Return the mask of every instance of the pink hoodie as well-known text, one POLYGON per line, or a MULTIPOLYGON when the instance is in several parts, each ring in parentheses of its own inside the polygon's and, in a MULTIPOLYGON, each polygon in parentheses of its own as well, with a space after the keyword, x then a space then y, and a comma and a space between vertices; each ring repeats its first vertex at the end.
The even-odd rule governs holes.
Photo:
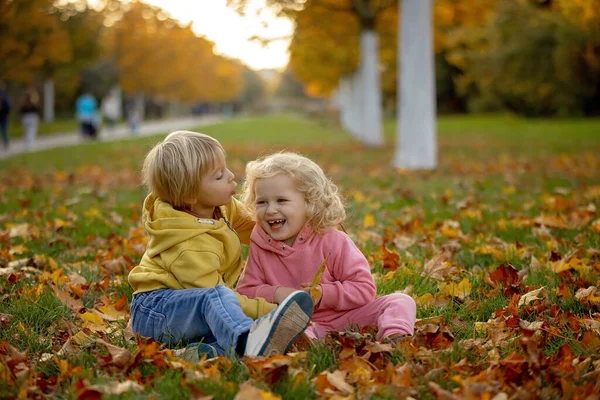
POLYGON ((247 264, 236 289, 239 293, 252 298, 261 296, 271 303, 276 289, 281 286, 300 289, 303 283, 310 283, 313 277, 327 255, 330 254, 321 282, 323 290, 322 298, 315 308, 313 318, 314 322, 327 321, 336 317, 339 311, 350 310, 367 304, 375 298, 376 287, 366 258, 345 233, 338 230, 331 230, 322 235, 318 235, 307 225, 299 233, 292 247, 273 239, 257 224, 252 231, 250 249, 247 264))

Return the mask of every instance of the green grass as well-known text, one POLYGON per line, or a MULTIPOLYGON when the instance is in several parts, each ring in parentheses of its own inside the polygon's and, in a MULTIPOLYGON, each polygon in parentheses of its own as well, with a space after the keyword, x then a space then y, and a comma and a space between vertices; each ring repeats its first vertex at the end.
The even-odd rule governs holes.
MULTIPOLYGON (((522 345, 523 332, 501 318, 512 300, 504 285, 490 286, 489 276, 500 264, 509 263, 522 275, 515 290, 521 295, 543 286, 548 296, 533 308, 521 307, 517 315, 522 322, 544 322, 542 352, 547 368, 555 368, 557 354, 565 344, 582 360, 598 361, 598 346, 579 324, 585 319, 598 321, 598 309, 574 298, 576 292, 600 282, 600 261, 593 249, 600 248, 600 233, 593 223, 600 218, 600 120, 526 120, 509 116, 477 116, 441 117, 438 124, 439 166, 436 171, 396 171, 390 166, 394 155, 395 123, 385 124, 387 147, 372 149, 355 142, 338 127, 288 114, 264 117, 245 117, 198 129, 219 139, 228 153, 228 164, 240 183, 246 162, 273 151, 294 149, 316 160, 340 187, 347 201, 348 217, 343 225, 372 265, 380 296, 402 290, 418 300, 417 317, 432 324, 426 330, 420 325, 412 342, 370 362, 387 372, 362 385, 359 375, 348 379, 360 398, 384 399, 401 397, 436 398, 428 385, 429 381, 465 396, 457 376, 466 382, 476 376, 491 387, 500 384, 489 376, 497 365, 494 357, 526 356, 527 347, 522 345), (441 282, 423 273, 423 264, 446 249, 453 270, 441 282), (576 257, 587 269, 586 274, 573 268, 559 275, 551 271, 551 251, 565 258, 576 257), (464 278, 471 284, 469 293, 464 300, 441 294, 441 284, 458 283, 464 278), (411 389, 382 381, 393 377, 397 368, 410 369, 411 389), (495 354, 481 344, 466 351, 465 343, 482 340, 489 346, 497 332, 505 332, 495 354), (542 227, 534 221, 542 216, 560 218, 574 226, 542 227), (397 255, 397 265, 385 264, 383 247, 397 255), (366 215, 373 216, 376 224, 365 227, 366 215), (452 333, 452 341, 440 334, 444 328, 452 333), (560 285, 569 287, 569 295, 559 294, 560 285), (532 267, 532 257, 538 260, 541 270, 532 267)), ((143 156, 163 135, 112 142, 102 142, 15 156, 0 162, 0 313, 10 316, 0 330, 0 397, 16 397, 25 384, 4 374, 7 357, 1 345, 4 341, 27 355, 33 382, 47 382, 45 394, 58 398, 73 398, 83 381, 101 387, 130 379, 143 385, 144 391, 104 396, 108 398, 180 398, 212 396, 217 399, 234 399, 244 381, 288 399, 320 398, 318 378, 344 367, 341 344, 317 343, 276 374, 258 373, 241 361, 224 359, 201 366, 180 367, 161 352, 138 359, 127 371, 112 364, 97 364, 109 352, 99 343, 77 347, 77 351, 38 363, 43 352, 57 354, 67 339, 83 328, 82 316, 60 303, 50 286, 54 283, 65 293, 72 292, 88 311, 123 298, 130 304, 132 294, 125 275, 141 256, 146 240, 140 222, 141 203, 145 195, 138 176, 143 156), (10 262, 23 261, 29 269, 5 273, 10 262)), ((125 321, 105 324, 113 329, 99 334, 103 340, 134 352, 139 348, 123 336, 125 321)), ((585 391, 584 370, 573 382, 585 391)), ((534 375, 528 389, 541 392, 534 375)), ((513 396, 515 389, 504 385, 503 390, 513 396)))
MULTIPOLYGON (((78 132, 79 126, 76 119, 66 118, 60 118, 55 120, 52 122, 48 122, 40 121, 38 132, 39 136, 70 132, 78 132)), ((11 119, 9 123, 9 135, 12 140, 23 136, 23 127, 19 119, 11 119)))

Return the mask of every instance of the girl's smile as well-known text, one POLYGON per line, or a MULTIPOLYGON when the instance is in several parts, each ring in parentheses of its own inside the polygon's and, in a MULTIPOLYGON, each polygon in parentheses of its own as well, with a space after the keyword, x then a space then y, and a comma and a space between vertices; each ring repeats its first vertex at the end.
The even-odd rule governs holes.
POLYGON ((306 204, 302 193, 297 190, 293 181, 287 174, 280 174, 273 177, 258 179, 255 186, 257 217, 257 221, 260 225, 273 239, 284 242, 289 245, 293 245, 296 237, 300 231, 308 221, 309 217, 307 213, 306 204))

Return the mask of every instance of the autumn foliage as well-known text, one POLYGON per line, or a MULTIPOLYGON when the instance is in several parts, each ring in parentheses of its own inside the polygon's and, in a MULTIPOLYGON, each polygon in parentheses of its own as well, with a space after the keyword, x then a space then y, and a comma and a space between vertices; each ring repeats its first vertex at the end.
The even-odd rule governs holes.
MULTIPOLYGON (((600 61, 600 3, 593 0, 520 0, 508 1, 486 0, 435 0, 433 9, 438 107, 444 111, 475 111, 508 110, 531 116, 554 115, 586 115, 599 113, 600 61)), ((356 4, 368 4, 376 19, 375 30, 379 35, 382 90, 390 103, 395 101, 397 75, 398 37, 398 2, 339 0, 270 0, 294 19, 296 26, 290 48, 290 67, 314 94, 329 94, 338 86, 340 77, 355 70, 358 65, 358 36, 361 31, 356 4)))
POLYGON ((0 48, 0 79, 17 85, 36 84, 43 80, 52 79, 56 81, 58 105, 71 110, 77 88, 86 84, 98 95, 103 96, 113 84, 119 84, 128 95, 141 94, 158 99, 188 103, 207 101, 231 101, 241 97, 243 67, 240 62, 215 54, 214 43, 194 33, 190 24, 184 25, 170 17, 166 11, 139 1, 101 0, 87 5, 88 1, 59 2, 52 0, 25 0, 21 1, 4 1, 0 4, 2 44, 0 48), (86 82, 85 74, 100 76, 86 82))
MULTIPOLYGON (((342 188, 352 217, 343 225, 370 262, 380 295, 402 290, 417 301, 418 319, 414 335, 394 342, 375 342, 372 328, 333 333, 319 343, 297 342, 293 354, 237 361, 222 357, 190 364, 154 342, 132 336, 127 326, 132 291, 124 278, 143 253, 147 239, 140 224, 140 208, 144 194, 139 185, 139 163, 153 141, 141 140, 66 149, 1 162, 0 182, 0 398, 100 398, 112 396, 237 399, 256 398, 426 398, 449 399, 476 398, 593 398, 600 390, 600 214, 600 164, 596 122, 587 133, 572 125, 545 125, 541 121, 497 131, 466 119, 442 121, 439 169, 432 173, 389 170, 392 148, 370 149, 348 140, 341 132, 304 120, 286 117, 286 135, 281 134, 281 121, 274 117, 246 121, 250 135, 236 136, 233 122, 204 130, 220 139, 228 153, 228 165, 237 176, 242 176, 245 163, 261 154, 283 148, 296 150, 315 158, 342 188), (278 134, 267 140, 269 128, 278 134)), ((498 128, 512 123, 507 120, 494 122, 498 128)))

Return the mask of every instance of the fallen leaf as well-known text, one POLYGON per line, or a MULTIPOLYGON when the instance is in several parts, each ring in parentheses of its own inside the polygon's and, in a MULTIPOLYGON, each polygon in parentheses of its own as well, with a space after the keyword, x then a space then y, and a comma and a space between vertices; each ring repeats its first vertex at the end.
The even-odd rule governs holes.
POLYGON ((450 257, 449 253, 444 252, 444 253, 438 255, 429 260, 424 264, 423 271, 422 275, 428 277, 438 280, 443 280, 452 272, 453 268, 446 260, 450 257))
POLYGON ((520 307, 529 303, 533 301, 540 300, 544 298, 547 298, 547 294, 545 288, 541 287, 539 288, 531 291, 523 295, 519 300, 517 305, 520 307))
POLYGON ((449 296, 459 298, 462 302, 471 293, 472 285, 467 278, 463 278, 459 283, 452 282, 448 283, 442 282, 438 285, 440 289, 440 293, 449 296))
POLYGON ((373 214, 366 214, 364 217, 364 219, 363 224, 366 229, 375 225, 375 218, 373 214))

